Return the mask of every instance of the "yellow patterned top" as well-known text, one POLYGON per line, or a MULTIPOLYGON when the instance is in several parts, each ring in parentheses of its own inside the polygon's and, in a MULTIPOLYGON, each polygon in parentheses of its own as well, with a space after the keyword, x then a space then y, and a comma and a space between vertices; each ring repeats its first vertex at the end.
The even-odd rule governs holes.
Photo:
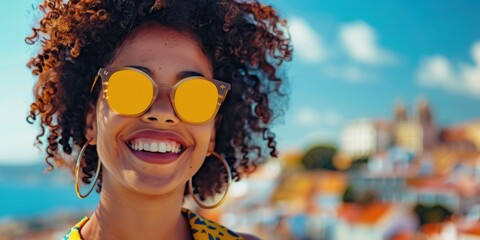
MULTIPOLYGON (((201 216, 187 209, 183 208, 181 213, 188 218, 192 236, 194 240, 244 240, 244 238, 239 235, 231 230, 219 224, 204 218, 201 216)), ((63 238, 63 240, 83 240, 80 234, 80 230, 85 224, 88 220, 88 217, 85 217, 80 221, 73 227, 69 230, 63 238)))

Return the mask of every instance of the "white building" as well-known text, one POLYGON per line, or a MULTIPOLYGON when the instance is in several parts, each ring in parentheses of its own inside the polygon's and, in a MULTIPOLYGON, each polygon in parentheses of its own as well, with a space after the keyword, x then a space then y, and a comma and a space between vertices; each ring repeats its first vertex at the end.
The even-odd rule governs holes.
POLYGON ((386 150, 390 145, 392 137, 391 136, 390 123, 380 120, 361 119, 347 122, 342 131, 340 146, 340 152, 348 155, 354 158, 368 156, 376 152, 386 150))

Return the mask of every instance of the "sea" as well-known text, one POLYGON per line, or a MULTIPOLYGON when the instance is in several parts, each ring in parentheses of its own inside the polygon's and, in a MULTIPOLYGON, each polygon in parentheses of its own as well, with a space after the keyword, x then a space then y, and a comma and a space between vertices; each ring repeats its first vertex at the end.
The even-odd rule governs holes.
POLYGON ((0 165, 0 224, 2 220, 29 219, 57 214, 82 213, 93 211, 97 204, 99 199, 99 194, 92 192, 88 198, 82 199, 78 198, 75 191, 73 178, 69 171, 56 169, 46 174, 47 164, 34 164, 32 165, 0 165))

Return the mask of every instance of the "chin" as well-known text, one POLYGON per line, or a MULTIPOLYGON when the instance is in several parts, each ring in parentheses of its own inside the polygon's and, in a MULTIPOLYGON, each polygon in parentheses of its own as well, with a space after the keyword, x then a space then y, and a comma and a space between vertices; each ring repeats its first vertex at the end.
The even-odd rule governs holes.
POLYGON ((154 175, 154 176, 137 175, 133 181, 129 184, 133 191, 134 191, 148 195, 156 196, 168 194, 177 191, 181 191, 183 196, 184 187, 187 180, 183 180, 178 176, 174 176, 176 175, 170 177, 154 175))

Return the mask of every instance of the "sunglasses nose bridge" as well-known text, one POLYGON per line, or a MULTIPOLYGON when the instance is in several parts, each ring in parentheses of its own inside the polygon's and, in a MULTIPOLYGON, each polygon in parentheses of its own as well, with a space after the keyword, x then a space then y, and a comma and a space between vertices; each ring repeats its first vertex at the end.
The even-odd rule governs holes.
POLYGON ((147 113, 148 115, 152 115, 156 118, 159 118, 159 116, 163 116, 161 118, 165 118, 177 119, 171 97, 172 87, 167 85, 158 85, 157 87, 156 94, 157 95, 153 96, 155 98, 152 103, 147 113))
POLYGON ((159 101, 159 100, 163 101, 168 102, 171 104, 173 103, 171 101, 172 87, 168 85, 158 85, 157 87, 156 96, 153 96, 156 98, 155 101, 159 101))
POLYGON ((173 87, 169 85, 165 85, 163 84, 161 85, 157 85, 157 86, 159 90, 159 93, 161 90, 165 90, 163 91, 167 90, 171 90, 173 87))

